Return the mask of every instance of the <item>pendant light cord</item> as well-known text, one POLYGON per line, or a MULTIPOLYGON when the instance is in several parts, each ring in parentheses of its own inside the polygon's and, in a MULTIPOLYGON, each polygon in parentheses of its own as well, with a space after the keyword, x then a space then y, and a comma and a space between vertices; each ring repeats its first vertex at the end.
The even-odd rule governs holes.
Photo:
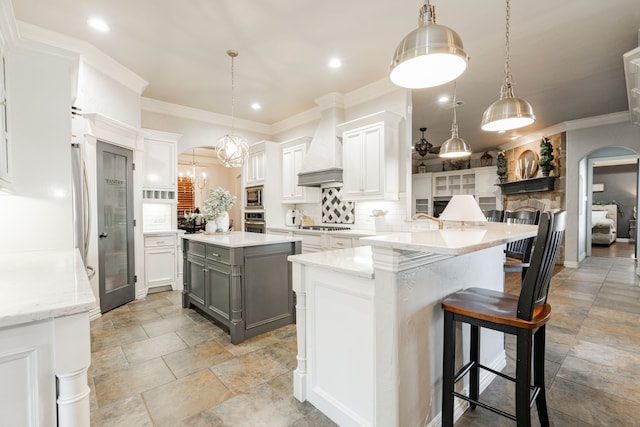
POLYGON ((457 111, 456 106, 457 108, 457 78, 454 82, 453 104, 453 117, 452 130, 451 128, 452 134, 454 131, 457 137, 457 111))
POLYGON ((504 69, 505 77, 505 81, 506 85, 511 85, 511 79, 510 56, 510 52, 509 48, 510 42, 510 0, 506 0, 506 17, 505 32, 506 36, 505 51, 505 65, 504 69))

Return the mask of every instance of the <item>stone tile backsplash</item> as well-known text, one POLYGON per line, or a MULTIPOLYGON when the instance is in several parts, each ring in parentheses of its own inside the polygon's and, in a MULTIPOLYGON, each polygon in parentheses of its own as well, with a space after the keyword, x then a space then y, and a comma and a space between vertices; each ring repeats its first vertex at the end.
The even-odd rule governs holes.
POLYGON ((354 224, 355 220, 355 202, 350 202, 342 200, 341 187, 328 187, 322 189, 322 223, 350 224, 354 224))

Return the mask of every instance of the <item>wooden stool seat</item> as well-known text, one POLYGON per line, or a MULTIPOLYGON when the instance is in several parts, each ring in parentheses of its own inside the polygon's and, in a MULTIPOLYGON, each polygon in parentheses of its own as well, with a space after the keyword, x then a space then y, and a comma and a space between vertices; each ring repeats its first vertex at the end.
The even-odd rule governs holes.
POLYGON ((469 288, 464 290, 457 292, 446 299, 442 304, 442 309, 461 315, 475 318, 498 324, 513 326, 518 328, 531 329, 536 329, 545 324, 549 319, 551 315, 551 306, 548 304, 543 304, 535 308, 532 320, 525 320, 517 317, 519 297, 515 295, 481 288, 469 288))
POLYGON ((545 336, 546 325, 551 315, 551 306, 546 302, 551 278, 566 224, 566 212, 542 213, 534 246, 519 295, 479 288, 468 288, 454 293, 443 300, 441 304, 444 314, 442 413, 442 426, 453 426, 455 396, 469 402, 471 410, 479 406, 516 421, 518 427, 527 427, 531 426, 530 411, 532 404, 537 404, 538 416, 541 426, 549 426, 544 378, 545 336), (516 336, 516 371, 515 378, 480 364, 480 328, 485 328, 516 336), (515 382, 515 415, 503 409, 482 402, 479 395, 480 369, 515 382), (455 367, 456 353, 456 322, 470 324, 469 362, 456 371, 455 367), (468 396, 456 391, 455 384, 469 374, 468 396))

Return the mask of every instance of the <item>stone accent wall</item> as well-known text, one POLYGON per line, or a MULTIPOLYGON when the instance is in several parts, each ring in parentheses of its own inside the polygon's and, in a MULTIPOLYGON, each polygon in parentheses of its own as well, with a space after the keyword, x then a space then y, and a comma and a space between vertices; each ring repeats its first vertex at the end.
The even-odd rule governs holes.
MULTIPOLYGON (((566 209, 566 197, 565 186, 566 172, 566 133, 562 132, 548 137, 552 143, 554 150, 554 169, 550 174, 556 176, 554 191, 535 192, 507 195, 503 195, 503 210, 513 210, 524 207, 529 207, 539 209, 544 211, 551 210, 561 210, 566 209)), ((507 182, 511 182, 516 181, 516 173, 517 163, 522 153, 529 149, 539 155, 540 151, 540 140, 505 151, 507 162, 507 182)), ((561 264, 564 262, 564 240, 556 263, 561 264)), ((535 177, 541 177, 542 173, 539 169, 535 177)))

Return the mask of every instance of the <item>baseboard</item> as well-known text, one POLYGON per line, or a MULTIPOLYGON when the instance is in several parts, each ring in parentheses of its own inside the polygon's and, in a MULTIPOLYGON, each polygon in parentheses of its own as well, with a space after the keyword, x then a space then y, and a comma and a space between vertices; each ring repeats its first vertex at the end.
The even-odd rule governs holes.
POLYGON ((568 268, 572 268, 575 269, 579 268, 580 263, 573 261, 564 261, 564 263, 563 265, 568 268))
POLYGON ((92 321, 101 317, 101 312, 100 307, 93 307, 89 312, 89 320, 92 321))
POLYGON ((137 289, 135 299, 143 299, 147 296, 148 290, 145 286, 143 286, 139 289, 137 289))

